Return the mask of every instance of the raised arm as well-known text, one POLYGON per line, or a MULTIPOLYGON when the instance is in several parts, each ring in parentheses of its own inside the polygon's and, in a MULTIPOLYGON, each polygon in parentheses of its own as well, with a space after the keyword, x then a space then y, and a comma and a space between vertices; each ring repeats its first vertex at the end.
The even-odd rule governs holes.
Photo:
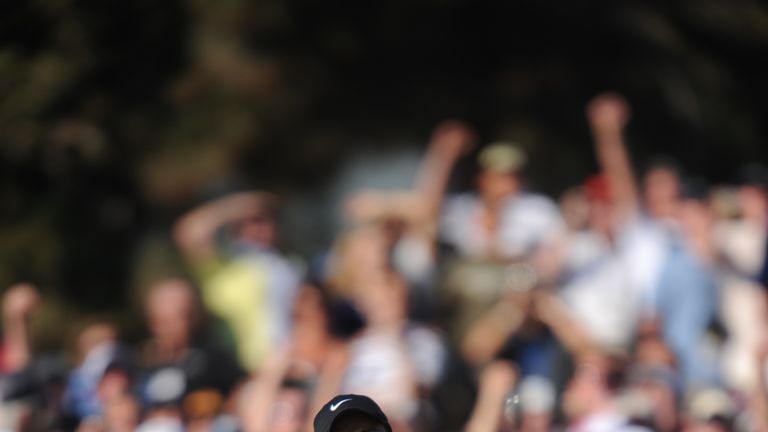
POLYGON ((22 369, 28 365, 32 357, 31 344, 29 330, 29 319, 39 304, 39 296, 35 287, 27 283, 19 283, 9 288, 3 297, 2 304, 4 334, 3 339, 3 358, 0 364, 4 370, 1 372, 13 372, 22 369))
POLYGON ((482 372, 480 378, 477 398, 472 412, 464 430, 466 432, 498 432, 504 420, 504 410, 506 398, 514 387, 516 383, 518 375, 515 365, 505 360, 496 360, 488 365, 482 372))
POLYGON ((215 254, 215 234, 224 225, 260 215, 274 204, 276 198, 269 193, 259 192, 238 192, 204 204, 183 215, 174 227, 174 239, 181 250, 187 258, 193 261, 199 261, 209 258, 215 254))
POLYGON ((623 137, 623 131, 630 117, 630 109, 627 103, 620 95, 612 93, 603 93, 594 98, 587 107, 587 115, 592 132, 597 156, 602 172, 608 179, 615 202, 622 217, 628 217, 639 209, 639 194, 623 137))
POLYGON ((572 315, 567 306, 562 300, 551 293, 544 291, 536 293, 534 301, 537 314, 543 323, 545 323, 565 349, 575 358, 587 353, 599 351, 597 346, 583 327, 572 315))
POLYGON ((501 299, 484 315, 473 323, 467 331, 461 342, 461 352, 464 358, 473 366, 478 367, 491 361, 511 336, 520 329, 525 319, 524 307, 519 304, 528 300, 521 297, 530 297, 526 294, 514 294, 501 299))
POLYGON ((418 226, 432 224, 437 219, 451 173, 458 159, 472 148, 475 139, 474 134, 466 124, 458 121, 445 121, 437 126, 433 132, 424 158, 419 168, 413 188, 405 191, 395 192, 361 191, 354 195, 345 205, 346 216, 357 223, 383 218, 397 218, 418 226))
POLYGON ((325 403, 339 393, 345 373, 348 367, 350 355, 349 346, 347 343, 339 343, 334 349, 330 350, 328 355, 320 369, 320 373, 317 379, 315 389, 310 399, 308 412, 311 413, 307 418, 302 432, 313 432, 313 415, 321 409, 325 403))
POLYGON ((260 370, 258 376, 252 377, 245 393, 241 395, 240 414, 243 430, 249 432, 268 432, 270 427, 270 416, 282 382, 286 375, 291 363, 292 347, 285 347, 272 353, 260 370))
POLYGON ((427 215, 432 219, 436 218, 439 213, 451 173, 457 161, 472 148, 475 142, 475 133, 463 122, 450 120, 440 123, 434 130, 423 162, 420 169, 415 187, 417 193, 423 201, 427 215))

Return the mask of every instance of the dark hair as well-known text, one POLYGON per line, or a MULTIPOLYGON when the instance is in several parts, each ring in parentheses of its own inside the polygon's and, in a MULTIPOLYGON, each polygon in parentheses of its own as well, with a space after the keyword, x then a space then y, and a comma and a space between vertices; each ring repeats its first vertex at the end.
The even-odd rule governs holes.
POLYGON ((739 186, 754 186, 768 191, 768 167, 758 163, 750 163, 741 167, 738 171, 736 182, 739 186))
POLYGON ((359 332, 366 324, 365 318, 352 302, 343 298, 327 298, 324 303, 327 313, 328 319, 329 333, 333 336, 342 339, 346 339, 350 338, 359 332))
POLYGON ((706 179, 699 177, 693 177, 684 180, 681 189, 681 199, 690 200, 701 202, 709 200, 711 188, 709 183, 706 179))
POLYGON ((683 176, 683 171, 681 165, 673 157, 666 155, 655 155, 648 160, 645 164, 642 171, 644 176, 648 174, 652 171, 659 170, 669 171, 679 177, 683 176))
POLYGON ((607 388, 614 394, 623 388, 626 378, 626 371, 628 360, 626 357, 617 355, 611 355, 608 359, 607 369, 605 373, 605 383, 607 388))

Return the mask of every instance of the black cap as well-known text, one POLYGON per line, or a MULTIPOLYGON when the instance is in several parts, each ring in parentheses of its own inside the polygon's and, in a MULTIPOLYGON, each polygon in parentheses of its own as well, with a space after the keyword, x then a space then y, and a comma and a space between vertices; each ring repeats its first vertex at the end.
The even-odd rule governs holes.
POLYGON ((366 396, 350 394, 336 396, 323 406, 321 410, 316 415, 314 421, 314 432, 329 432, 335 420, 343 413, 347 413, 353 411, 362 413, 371 417, 380 422, 391 432, 391 428, 387 418, 378 405, 373 400, 366 396))

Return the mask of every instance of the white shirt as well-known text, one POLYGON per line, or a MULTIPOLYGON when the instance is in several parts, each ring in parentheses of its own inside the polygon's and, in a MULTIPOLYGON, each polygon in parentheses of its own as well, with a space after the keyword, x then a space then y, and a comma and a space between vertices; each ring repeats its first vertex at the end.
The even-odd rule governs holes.
POLYGON ((403 420, 409 420, 415 414, 417 403, 414 386, 415 371, 405 343, 399 335, 369 329, 354 339, 351 345, 350 357, 346 372, 342 382, 341 393, 364 394, 376 400, 388 417, 403 420))
POLYGON ((521 193, 507 199, 500 212, 500 223, 496 235, 490 238, 481 223, 483 205, 478 195, 473 193, 464 193, 449 198, 446 203, 440 228, 441 238, 456 249, 463 256, 473 258, 483 258, 489 249, 497 250, 504 258, 512 259, 527 256, 560 233, 564 225, 557 207, 550 199, 542 195, 527 193, 521 193))
POLYGON ((650 432, 650 430, 644 427, 632 425, 629 424, 627 418, 613 411, 604 411, 589 416, 585 419, 577 424, 569 426, 566 430, 568 432, 650 432))
POLYGON ((563 287, 561 294, 577 320, 583 325, 594 341, 605 348, 627 348, 632 341, 637 321, 642 316, 653 315, 659 275, 668 249, 668 235, 658 224, 638 216, 624 225, 618 234, 615 246, 611 248, 607 242, 594 233, 587 231, 574 237, 569 247, 567 267, 572 276, 563 287))

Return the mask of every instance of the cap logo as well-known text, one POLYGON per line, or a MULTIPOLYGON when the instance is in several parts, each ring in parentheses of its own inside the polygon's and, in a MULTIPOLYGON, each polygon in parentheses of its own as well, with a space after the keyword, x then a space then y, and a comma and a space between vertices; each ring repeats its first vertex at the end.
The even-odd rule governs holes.
POLYGON ((337 408, 342 404, 346 402, 352 400, 350 399, 346 399, 342 400, 330 405, 330 411, 336 411, 337 408))

